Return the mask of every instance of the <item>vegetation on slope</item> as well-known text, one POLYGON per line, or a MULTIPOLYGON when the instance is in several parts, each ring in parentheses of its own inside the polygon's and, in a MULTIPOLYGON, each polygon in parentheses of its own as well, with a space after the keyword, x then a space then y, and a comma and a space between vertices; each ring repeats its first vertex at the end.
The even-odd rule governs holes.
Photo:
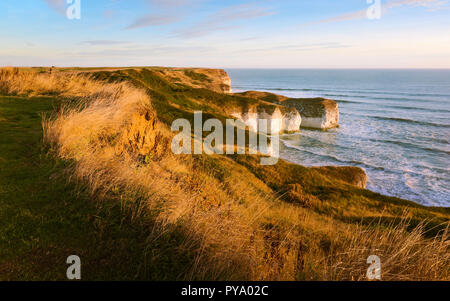
MULTIPOLYGON (((450 213, 447 208, 428 208, 400 199, 387 197, 353 186, 329 173, 281 161, 273 166, 260 166, 258 156, 222 156, 218 155, 174 156, 168 149, 172 134, 167 128, 175 118, 192 119, 194 110, 202 110, 207 117, 227 118, 226 108, 257 101, 242 96, 228 95, 169 81, 162 69, 138 69, 126 69, 107 71, 37 73, 14 70, 0 70, 0 92, 10 95, 52 95, 58 102, 54 113, 43 121, 44 143, 53 161, 65 163, 60 170, 67 170, 73 187, 85 187, 71 206, 86 202, 76 226, 85 222, 86 231, 95 238, 99 232, 86 217, 98 206, 120 208, 120 214, 106 215, 105 235, 96 242, 100 245, 118 240, 125 244, 130 240, 133 247, 127 257, 142 263, 136 266, 137 278, 160 279, 187 279, 318 280, 364 280, 367 267, 366 258, 373 254, 381 256, 383 280, 449 279, 450 258, 448 225, 450 213), (118 218, 125 221, 118 229, 111 226, 118 218), (120 234, 128 227, 133 227, 129 238, 120 234)), ((17 271, 27 265, 16 265, 7 275, 22 277, 17 271)), ((44 191, 41 201, 48 201, 53 193, 44 191)), ((45 244, 38 242, 26 250, 33 251, 45 244)), ((106 267, 104 279, 115 278, 106 267)), ((59 227, 72 217, 63 215, 59 227)), ((60 279, 58 274, 49 272, 49 278, 60 279)), ((45 169, 36 168, 37 173, 49 174, 45 169)), ((88 252, 85 256, 91 260, 97 255, 88 252)), ((93 241, 79 239, 88 245, 93 241)), ((194 80, 202 79, 189 73, 194 80)), ((26 98, 31 103, 38 98, 26 98)), ((63 226, 61 231, 72 231, 63 226)))
POLYGON ((89 193, 89 188, 80 182, 68 181, 69 176, 67 172, 72 163, 47 155, 49 149, 42 144, 42 123, 41 114, 50 114, 57 108, 58 100, 51 97, 0 97, 0 209, 0 280, 66 280, 67 257, 72 254, 76 254, 82 258, 82 280, 93 280, 176 279, 190 261, 189 254, 176 251, 173 247, 182 237, 175 232, 162 236, 156 243, 148 243, 152 225, 149 218, 132 219, 134 206, 124 207, 116 199, 100 197, 89 193), (166 256, 157 258, 148 255, 155 250, 166 256))

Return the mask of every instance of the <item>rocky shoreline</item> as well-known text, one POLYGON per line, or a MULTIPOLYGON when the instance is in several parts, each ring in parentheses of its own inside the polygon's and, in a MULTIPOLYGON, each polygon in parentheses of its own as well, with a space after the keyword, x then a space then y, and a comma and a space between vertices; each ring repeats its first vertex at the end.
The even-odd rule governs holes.
MULTIPOLYGON (((290 132, 298 132, 302 128, 309 128, 323 130, 339 127, 339 108, 337 102, 333 100, 321 98, 290 98, 280 95, 268 92, 252 91, 247 91, 233 94, 258 100, 258 105, 242 107, 240 111, 233 110, 230 115, 240 120, 253 131, 258 131, 258 120, 261 119, 269 120, 268 134, 276 134, 290 132)), ((367 185, 367 176, 365 172, 362 168, 351 166, 323 166, 311 168, 322 174, 335 178, 339 178, 344 182, 351 185, 365 189, 367 185)), ((223 84, 231 85, 231 80, 228 78, 223 84)))

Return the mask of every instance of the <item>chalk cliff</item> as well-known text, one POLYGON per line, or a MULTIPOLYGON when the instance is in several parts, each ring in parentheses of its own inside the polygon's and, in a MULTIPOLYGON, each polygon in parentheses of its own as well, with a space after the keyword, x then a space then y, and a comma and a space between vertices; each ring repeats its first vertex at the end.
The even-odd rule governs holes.
POLYGON ((333 100, 321 98, 291 98, 267 92, 248 91, 246 92, 236 94, 265 101, 266 101, 290 108, 295 108, 300 114, 302 118, 301 127, 324 129, 328 129, 338 127, 339 123, 339 111, 338 104, 333 100))
POLYGON ((298 111, 293 108, 289 108, 262 102, 254 106, 246 106, 230 112, 230 115, 240 120, 249 127, 249 129, 256 132, 257 131, 270 134, 276 134, 286 132, 292 132, 299 131, 302 119, 298 111), (267 120, 267 126, 261 124, 261 120, 267 120))
POLYGON ((282 102, 282 106, 283 105, 296 108, 302 116, 302 127, 305 127, 321 129, 328 129, 333 128, 338 126, 339 122, 339 112, 338 105, 335 101, 327 99, 321 98, 312 98, 308 99, 296 98, 290 98, 282 102))

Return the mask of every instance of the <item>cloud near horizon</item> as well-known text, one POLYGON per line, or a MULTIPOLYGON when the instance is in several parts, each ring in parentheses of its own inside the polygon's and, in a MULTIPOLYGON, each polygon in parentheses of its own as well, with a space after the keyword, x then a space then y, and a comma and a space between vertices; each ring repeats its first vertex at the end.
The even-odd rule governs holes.
POLYGON ((185 55, 198 55, 199 53, 206 54, 213 52, 215 48, 211 46, 173 46, 150 45, 143 47, 133 47, 133 49, 105 49, 97 51, 93 51, 87 50, 67 52, 63 53, 64 56, 79 57, 85 56, 90 57, 119 57, 140 56, 149 57, 157 55, 161 55, 172 56, 170 55, 178 56, 181 52, 185 55))
POLYGON ((95 46, 98 45, 120 45, 127 44, 130 42, 124 41, 106 40, 87 40, 89 41, 84 41, 79 44, 86 44, 95 46))
POLYGON ((182 19, 178 16, 164 15, 153 14, 149 14, 149 15, 144 16, 137 19, 131 24, 124 29, 128 30, 147 27, 154 26, 166 25, 174 23, 181 20, 182 19))
MULTIPOLYGON (((437 10, 441 8, 448 3, 448 0, 394 0, 386 3, 381 3, 382 13, 383 14, 394 8, 404 6, 413 6, 417 7, 420 6, 428 8, 432 10, 437 10)), ((363 9, 358 11, 352 12, 328 18, 313 22, 302 24, 302 26, 307 26, 328 23, 338 22, 345 21, 367 19, 367 9, 363 9)))

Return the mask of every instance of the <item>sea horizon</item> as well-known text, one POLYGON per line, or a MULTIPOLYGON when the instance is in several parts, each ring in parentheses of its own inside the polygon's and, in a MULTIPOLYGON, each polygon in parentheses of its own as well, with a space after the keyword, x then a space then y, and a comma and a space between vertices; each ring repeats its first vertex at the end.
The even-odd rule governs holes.
MULTIPOLYGON (((213 66, 191 65, 187 65, 183 66, 179 65, 166 65, 162 66, 158 65, 110 65, 106 66, 102 65, 52 65, 57 68, 87 68, 85 69, 94 68, 104 69, 109 68, 153 68, 151 67, 160 68, 169 68, 192 69, 212 69, 235 70, 245 69, 256 70, 419 70, 450 70, 450 67, 439 68, 431 67, 397 67, 357 67, 359 68, 351 67, 282 67, 235 67, 213 66)), ((48 68, 52 67, 48 65, 5 65, 1 67, 35 68, 48 68)))

